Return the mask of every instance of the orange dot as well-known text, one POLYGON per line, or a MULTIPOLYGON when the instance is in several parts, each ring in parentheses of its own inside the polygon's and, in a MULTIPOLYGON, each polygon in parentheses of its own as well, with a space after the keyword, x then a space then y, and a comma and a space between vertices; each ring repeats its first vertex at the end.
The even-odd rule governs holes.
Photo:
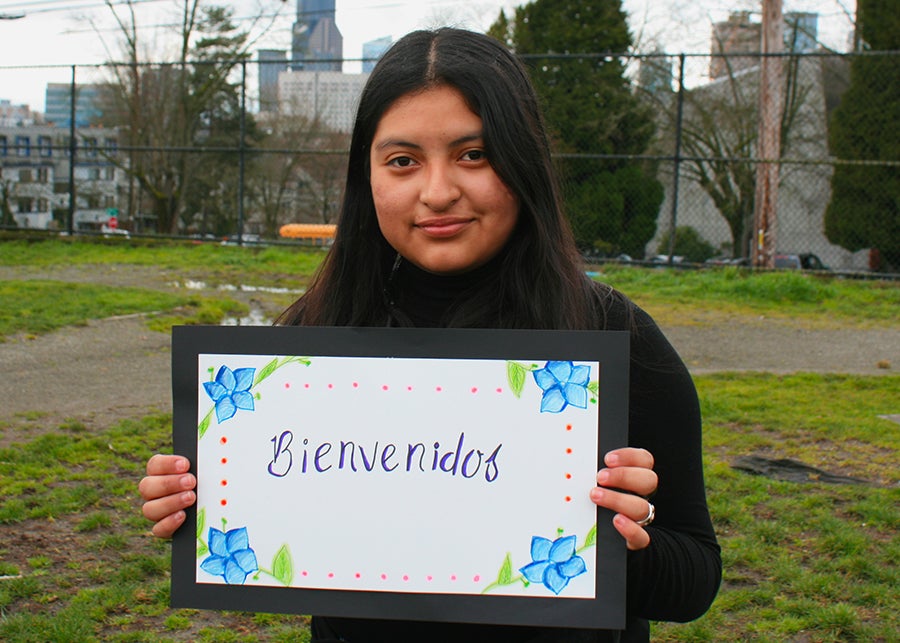
POLYGON ((225 444, 228 442, 227 438, 223 436, 220 440, 220 443, 224 445, 225 444))
POLYGON ((572 475, 569 473, 567 473, 566 476, 565 476, 567 480, 572 478, 572 475))
POLYGON ((227 486, 228 483, 227 480, 222 480, 220 484, 221 484, 222 487, 227 486))
POLYGON ((567 448, 566 451, 567 454, 571 454, 572 453, 572 449, 571 448, 567 448))
POLYGON ((222 458, 220 463, 224 465, 228 463, 228 459, 226 458, 222 458))
POLYGON ((572 499, 571 496, 566 496, 565 499, 566 502, 571 502, 572 499))
POLYGON ((226 506, 227 505, 227 501, 226 499, 222 499, 220 502, 220 503, 222 506, 226 506))
POLYGON ((573 430, 572 429, 572 425, 570 424, 566 426, 566 430, 569 431, 573 430))

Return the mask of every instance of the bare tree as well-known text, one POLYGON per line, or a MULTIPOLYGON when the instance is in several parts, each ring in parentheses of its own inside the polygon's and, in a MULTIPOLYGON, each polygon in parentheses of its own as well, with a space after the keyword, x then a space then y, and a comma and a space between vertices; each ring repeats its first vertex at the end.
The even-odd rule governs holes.
POLYGON ((240 109, 237 97, 242 79, 234 80, 235 73, 249 57, 251 44, 249 29, 239 30, 232 21, 232 10, 195 0, 179 1, 180 23, 177 27, 178 50, 172 60, 151 62, 143 43, 136 8, 139 0, 105 1, 117 25, 124 62, 110 62, 113 107, 121 133, 123 153, 115 160, 137 184, 151 206, 158 231, 171 234, 177 230, 180 216, 189 220, 194 214, 183 212, 184 198, 194 185, 197 172, 209 170, 202 155, 188 152, 208 143, 216 129, 221 130, 225 122, 234 123, 234 109, 240 109))

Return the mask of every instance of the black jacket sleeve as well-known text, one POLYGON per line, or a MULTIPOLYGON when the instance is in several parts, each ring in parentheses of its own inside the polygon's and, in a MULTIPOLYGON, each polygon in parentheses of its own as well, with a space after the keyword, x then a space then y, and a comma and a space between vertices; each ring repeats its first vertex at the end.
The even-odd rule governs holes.
POLYGON ((701 451, 701 416, 696 390, 685 365, 650 316, 631 303, 631 358, 629 420, 629 446, 648 449, 655 458, 655 470, 659 476, 658 490, 651 499, 656 508, 655 521, 646 528, 651 538, 650 546, 642 551, 628 553, 628 617, 682 622, 697 618, 707 610, 717 593, 721 577, 720 551, 711 522, 706 503, 701 451))

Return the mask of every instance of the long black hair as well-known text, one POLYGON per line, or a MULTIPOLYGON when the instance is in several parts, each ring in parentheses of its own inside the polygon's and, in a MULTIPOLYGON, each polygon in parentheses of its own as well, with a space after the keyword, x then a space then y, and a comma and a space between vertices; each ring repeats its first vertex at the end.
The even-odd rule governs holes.
POLYGON ((550 146, 536 95, 524 65, 502 44, 489 36, 453 28, 411 32, 391 47, 374 68, 361 96, 350 145, 346 185, 334 243, 307 293, 280 316, 278 324, 381 326, 389 316, 384 295, 397 254, 379 231, 369 179, 370 146, 381 117, 399 97, 440 86, 455 87, 482 121, 485 152, 495 172, 517 197, 520 205, 517 227, 482 286, 457 307, 451 326, 564 329, 597 328, 597 293, 585 277, 569 225, 564 216, 550 154, 550 146))

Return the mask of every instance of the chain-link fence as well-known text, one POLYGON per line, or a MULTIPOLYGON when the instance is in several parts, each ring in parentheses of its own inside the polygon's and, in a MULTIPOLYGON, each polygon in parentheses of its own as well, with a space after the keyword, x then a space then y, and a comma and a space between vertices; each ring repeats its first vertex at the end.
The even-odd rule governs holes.
MULTIPOLYGON (((544 100, 567 208, 579 244, 588 259, 747 263, 761 234, 754 222, 760 165, 777 166, 777 207, 769 230, 781 262, 803 262, 804 267, 817 267, 816 260, 836 270, 900 270, 900 146, 898 140, 900 52, 851 55, 815 53, 778 56, 782 90, 773 121, 760 124, 760 55, 581 55, 526 57, 544 100), (780 149, 774 158, 760 157, 758 142, 765 132, 776 133, 780 149), (578 90, 571 105, 553 89, 574 76, 578 90)), ((0 67, 0 88, 13 87, 22 76, 47 75, 44 113, 0 100, 0 225, 7 230, 43 229, 90 233, 181 236, 242 242, 297 240, 322 244, 338 214, 355 104, 367 76, 326 69, 297 71, 280 59, 189 64, 0 67)))

